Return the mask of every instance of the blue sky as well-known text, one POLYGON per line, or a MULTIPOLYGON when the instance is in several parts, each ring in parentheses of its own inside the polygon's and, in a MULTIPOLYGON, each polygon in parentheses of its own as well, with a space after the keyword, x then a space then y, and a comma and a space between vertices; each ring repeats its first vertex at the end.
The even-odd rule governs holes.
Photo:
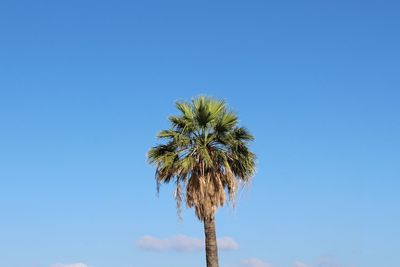
POLYGON ((146 163, 145 152, 156 143, 155 134, 168 126, 167 117, 175 113, 174 102, 203 94, 225 99, 257 138, 252 147, 258 157, 258 171, 250 190, 243 193, 236 209, 221 209, 217 216, 217 235, 225 238, 220 257, 221 267, 399 267, 400 226, 400 154, 400 33, 399 1, 169 1, 4 1, 0 2, 0 237, 0 267, 158 267, 204 267, 204 255, 201 249, 202 225, 194 218, 192 209, 184 211, 183 221, 178 222, 170 186, 162 186, 159 198, 155 194, 154 169, 146 163))

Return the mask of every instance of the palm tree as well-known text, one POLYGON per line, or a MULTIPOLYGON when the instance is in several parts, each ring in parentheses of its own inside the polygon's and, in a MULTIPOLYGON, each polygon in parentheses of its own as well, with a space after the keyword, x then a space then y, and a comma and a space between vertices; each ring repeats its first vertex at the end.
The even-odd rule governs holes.
POLYGON ((189 102, 177 102, 176 107, 180 111, 180 115, 168 117, 171 124, 170 129, 159 132, 158 136, 163 142, 150 149, 147 156, 150 163, 156 166, 155 176, 158 190, 161 183, 175 182, 175 189, 174 196, 177 202, 178 214, 183 200, 189 208, 194 207, 196 216, 204 224, 207 267, 218 267, 218 254, 215 225, 215 214, 217 209, 225 204, 227 199, 233 203, 239 184, 245 185, 255 173, 255 155, 249 149, 248 144, 255 138, 243 127, 239 127, 237 115, 229 110, 225 102, 207 97, 201 96, 189 102))

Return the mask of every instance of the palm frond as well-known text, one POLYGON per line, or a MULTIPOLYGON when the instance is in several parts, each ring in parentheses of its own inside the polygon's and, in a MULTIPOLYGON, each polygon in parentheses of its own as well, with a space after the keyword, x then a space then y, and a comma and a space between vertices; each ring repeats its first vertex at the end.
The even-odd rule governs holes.
POLYGON ((171 124, 170 129, 160 131, 157 137, 164 142, 150 149, 147 155, 148 161, 156 166, 155 176, 157 184, 175 181, 175 197, 179 211, 183 200, 188 207, 194 207, 196 216, 203 221, 214 216, 216 210, 228 200, 233 203, 240 181, 247 183, 254 174, 255 170, 255 155, 250 151, 248 143, 255 139, 246 128, 238 126, 238 118, 236 114, 227 108, 226 102, 203 96, 199 96, 190 102, 177 102, 176 106, 180 114, 168 117, 171 124))

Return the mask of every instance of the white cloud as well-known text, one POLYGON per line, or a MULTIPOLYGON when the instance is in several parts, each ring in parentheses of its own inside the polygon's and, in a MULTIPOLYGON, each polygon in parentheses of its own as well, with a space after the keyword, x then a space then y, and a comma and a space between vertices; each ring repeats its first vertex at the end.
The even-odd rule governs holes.
POLYGON ((238 244, 233 238, 229 237, 222 237, 217 239, 218 247, 221 250, 235 250, 239 249, 239 245, 238 244))
MULTIPOLYGON (((324 257, 320 259, 316 265, 316 267, 345 267, 345 265, 339 263, 332 259, 333 258, 328 257, 324 257)), ((348 266, 347 264, 346 266, 348 266)))
MULTIPOLYGON (((152 236, 145 236, 140 239, 137 244, 139 248, 152 251, 176 251, 180 252, 193 251, 199 251, 204 249, 204 240, 197 238, 190 237, 183 235, 179 235, 164 239, 156 238, 152 236)), ((235 250, 239 248, 239 245, 230 237, 222 237, 217 240, 219 250, 235 250)))
POLYGON ((180 235, 165 239, 160 239, 150 236, 145 236, 141 238, 138 242, 138 247, 146 250, 159 251, 168 251, 172 250, 179 251, 190 251, 199 250, 203 248, 203 244, 202 240, 185 236, 183 235, 180 235))
POLYGON ((294 267, 311 267, 311 266, 299 261, 297 261, 294 263, 294 267))
POLYGON ((314 264, 311 265, 303 263, 304 262, 297 261, 294 263, 294 267, 345 267, 344 265, 340 264, 329 258, 325 258, 327 257, 321 259, 314 264))
POLYGON ((89 266, 83 263, 76 263, 74 264, 56 264, 49 266, 52 267, 89 267, 89 266))
POLYGON ((240 267, 272 267, 272 265, 257 258, 249 258, 251 259, 247 259, 241 262, 240 267))

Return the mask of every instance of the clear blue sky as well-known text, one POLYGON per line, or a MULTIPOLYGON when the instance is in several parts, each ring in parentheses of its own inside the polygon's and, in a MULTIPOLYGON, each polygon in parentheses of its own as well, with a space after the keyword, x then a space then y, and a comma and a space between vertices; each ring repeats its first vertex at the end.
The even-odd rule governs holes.
POLYGON ((175 113, 174 102, 203 94, 225 99, 257 138, 252 147, 258 156, 258 171, 250 191, 243 193, 236 210, 223 209, 218 214, 218 235, 232 237, 241 246, 237 250, 220 252, 221 266, 268 266, 264 262, 276 267, 310 266, 315 267, 398 267, 400 240, 400 104, 400 5, 397 1, 87 1, 34 1, 2 0, 0 7, 0 267, 48 267, 58 263, 68 264, 83 263, 91 267, 202 267, 204 263, 203 252, 146 251, 136 246, 141 237, 168 238, 181 234, 202 239, 203 227, 195 220, 192 210, 185 210, 183 222, 178 222, 170 186, 164 186, 158 199, 155 194, 154 169, 146 163, 145 152, 156 143, 155 133, 169 125, 166 118, 175 113))

